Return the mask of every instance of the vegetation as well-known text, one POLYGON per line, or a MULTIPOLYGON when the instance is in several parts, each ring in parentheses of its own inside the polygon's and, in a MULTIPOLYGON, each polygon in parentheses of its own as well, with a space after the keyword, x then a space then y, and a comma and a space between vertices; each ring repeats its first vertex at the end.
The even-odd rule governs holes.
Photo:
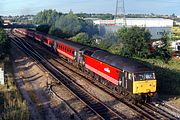
POLYGON ((91 45, 91 40, 89 38, 88 34, 84 33, 80 33, 75 36, 68 39, 71 40, 85 45, 91 45))
POLYGON ((142 59, 141 57, 141 60, 148 63, 155 71, 157 80, 158 93, 161 94, 168 95, 172 95, 176 96, 180 95, 180 85, 179 87, 180 81, 180 61, 176 60, 171 60, 170 59, 169 64, 164 64, 164 62, 158 59, 142 59))
POLYGON ((67 38, 72 37, 82 32, 86 32, 89 36, 93 36, 93 35, 98 33, 98 31, 97 26, 94 25, 92 21, 86 21, 80 18, 71 11, 67 14, 58 13, 57 11, 53 10, 46 10, 39 12, 34 18, 34 20, 33 20, 35 24, 39 24, 38 28, 36 29, 39 31, 51 34, 52 35, 54 35, 58 37, 67 38))
POLYGON ((93 46, 106 50, 110 50, 110 48, 113 44, 117 44, 118 38, 116 34, 117 33, 108 33, 106 34, 102 37, 96 35, 94 37, 93 35, 92 42, 93 40, 92 45, 93 46))
POLYGON ((55 23, 55 28, 57 28, 61 29, 64 34, 68 36, 73 36, 80 32, 80 31, 82 27, 80 21, 76 15, 72 13, 74 12, 70 11, 70 13, 64 16, 63 14, 55 23))
POLYGON ((0 57, 1 55, 0 64, 1 62, 4 66, 5 76, 5 86, 1 85, 0 86, 0 120, 22 120, 29 119, 29 117, 27 105, 26 101, 22 99, 21 95, 14 81, 13 76, 12 64, 9 56, 10 44, 6 32, 2 29, 0 29, 0 57))
POLYGON ((8 52, 10 47, 8 38, 6 32, 2 29, 0 27, 0 59, 2 59, 6 56, 8 52))
POLYGON ((172 32, 173 33, 172 38, 174 40, 179 40, 180 38, 180 26, 175 26, 177 27, 173 27, 172 32))
POLYGON ((34 18, 33 21, 34 24, 44 24, 53 25, 55 23, 56 19, 60 17, 62 14, 63 13, 59 13, 55 10, 50 10, 52 9, 48 10, 45 10, 38 13, 37 14, 34 18))
POLYGON ((169 38, 168 33, 164 32, 163 33, 161 40, 162 43, 161 46, 156 48, 155 53, 154 51, 151 55, 151 57, 157 58, 155 59, 160 59, 166 63, 168 63, 168 62, 171 58, 172 51, 170 47, 170 36, 169 38))
POLYGON ((29 119, 29 115, 26 101, 22 99, 22 98, 21 94, 14 81, 13 76, 12 63, 10 61, 9 56, 6 56, 5 60, 4 61, 4 68, 6 75, 5 80, 6 78, 6 82, 5 86, 0 85, 0 102, 2 103, 0 109, 0 120, 25 120, 29 119))
POLYGON ((151 35, 145 28, 135 27, 131 27, 133 28, 123 28, 121 29, 117 32, 118 36, 121 40, 123 44, 122 51, 121 50, 122 55, 129 57, 147 57, 148 53, 148 48, 147 43, 150 41, 151 35))

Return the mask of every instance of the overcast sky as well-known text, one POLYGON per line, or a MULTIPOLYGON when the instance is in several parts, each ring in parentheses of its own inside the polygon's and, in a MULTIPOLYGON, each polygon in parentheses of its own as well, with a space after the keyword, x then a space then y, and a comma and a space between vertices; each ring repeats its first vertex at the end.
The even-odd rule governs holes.
MULTIPOLYGON (((76 13, 82 12, 89 13, 115 13, 115 10, 116 0, 0 0, 0 15, 14 15, 31 14, 35 14, 40 11, 46 9, 56 9, 57 11, 64 12, 69 12, 71 8, 72 11, 76 13)), ((170 14, 168 15, 175 13, 176 15, 180 15, 180 0, 124 0, 125 2, 125 9, 126 13, 147 13, 164 14, 170 14)))

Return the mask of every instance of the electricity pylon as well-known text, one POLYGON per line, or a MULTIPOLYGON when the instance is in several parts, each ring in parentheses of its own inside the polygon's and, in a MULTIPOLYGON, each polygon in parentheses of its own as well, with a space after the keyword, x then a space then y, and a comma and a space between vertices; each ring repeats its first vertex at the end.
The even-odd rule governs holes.
POLYGON ((115 24, 117 25, 120 23, 117 23, 117 19, 122 19, 122 25, 125 26, 126 26, 126 22, 125 11, 124 0, 117 0, 116 3, 116 7, 115 20, 115 24))

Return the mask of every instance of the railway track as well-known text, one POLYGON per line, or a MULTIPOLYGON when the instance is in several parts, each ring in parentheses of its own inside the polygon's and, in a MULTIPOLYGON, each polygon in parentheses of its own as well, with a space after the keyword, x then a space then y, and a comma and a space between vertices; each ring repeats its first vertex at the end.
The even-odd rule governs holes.
POLYGON ((138 102, 137 106, 142 109, 148 113, 152 115, 157 119, 161 119, 166 120, 166 119, 171 120, 176 120, 177 118, 173 115, 172 115, 169 113, 155 106, 150 103, 140 104, 138 102))
POLYGON ((178 119, 180 119, 180 110, 166 103, 162 100, 161 99, 157 99, 157 101, 150 103, 151 105, 156 107, 160 109, 158 110, 161 110, 168 114, 171 113, 170 115, 172 115, 176 117, 178 119))
MULTIPOLYGON (((106 91, 115 97, 121 100, 121 101, 129 106, 142 114, 144 119, 155 119, 153 120, 158 119, 178 119, 178 118, 168 113, 163 110, 158 108, 159 107, 154 106, 151 104, 139 104, 135 105, 129 102, 128 102, 124 99, 122 98, 124 97, 115 94, 111 92, 111 90, 106 89, 106 91)), ((75 72, 83 77, 85 77, 87 80, 87 77, 83 76, 78 70, 78 72, 70 67, 66 64, 61 63, 61 61, 56 60, 59 64, 63 65, 72 71, 75 72)))
POLYGON ((97 116, 97 119, 101 119, 105 120, 110 119, 125 119, 122 117, 107 106, 98 99, 93 96, 90 94, 80 86, 77 84, 61 71, 59 70, 49 62, 36 51, 28 44, 24 41, 19 38, 18 38, 12 34, 11 33, 12 42, 18 47, 22 50, 28 55, 32 57, 36 62, 41 64, 43 65, 45 70, 49 72, 53 77, 55 79, 61 82, 61 84, 65 87, 82 102, 87 105, 87 111, 91 116, 92 114, 97 116))

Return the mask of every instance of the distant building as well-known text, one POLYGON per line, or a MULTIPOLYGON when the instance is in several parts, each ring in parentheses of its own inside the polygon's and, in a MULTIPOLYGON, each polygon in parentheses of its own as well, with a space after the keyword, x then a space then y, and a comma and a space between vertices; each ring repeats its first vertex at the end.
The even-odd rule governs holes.
POLYGON ((175 25, 179 25, 180 27, 180 21, 175 21, 175 25))
MULTIPOLYGON (((173 20, 169 19, 157 18, 126 18, 126 23, 127 27, 137 26, 140 27, 146 27, 150 32, 152 36, 151 38, 153 39, 157 39, 161 38, 163 32, 166 31, 164 32, 169 32, 171 35, 171 29, 173 26, 173 20)), ((117 19, 116 21, 114 20, 96 20, 92 21, 95 22, 93 23, 99 26, 100 35, 102 36, 108 32, 115 32, 119 29, 123 27, 123 19, 117 19)))
POLYGON ((11 23, 11 21, 9 20, 4 20, 3 26, 4 25, 10 25, 11 23))
POLYGON ((176 58, 180 59, 180 40, 175 40, 177 41, 172 41, 171 43, 171 47, 173 52, 172 56, 175 58, 176 58))

